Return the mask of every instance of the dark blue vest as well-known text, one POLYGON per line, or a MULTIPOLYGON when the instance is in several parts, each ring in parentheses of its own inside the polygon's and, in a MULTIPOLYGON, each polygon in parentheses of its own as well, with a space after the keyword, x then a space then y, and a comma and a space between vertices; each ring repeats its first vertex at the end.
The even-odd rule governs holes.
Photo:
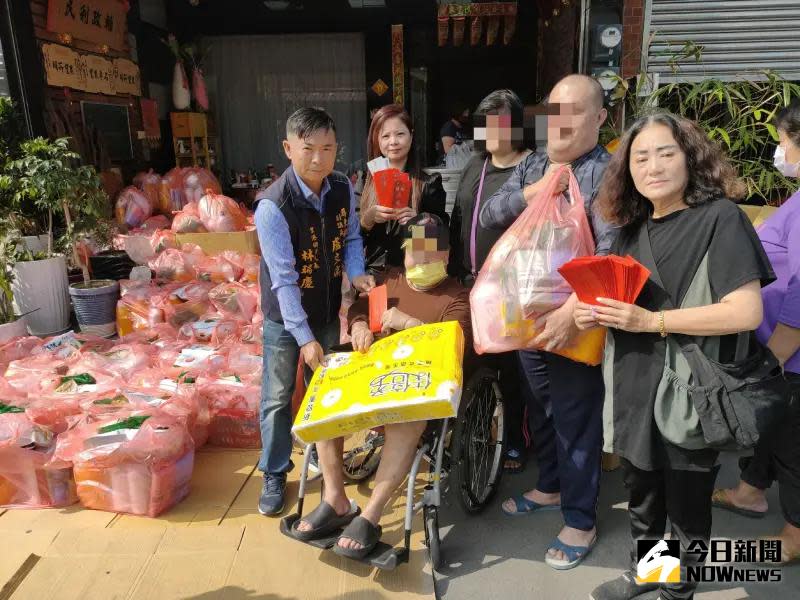
MULTIPOLYGON (((256 196, 256 204, 261 201, 275 202, 288 224, 294 255, 302 306, 308 317, 308 323, 314 329, 337 320, 340 307, 344 253, 350 209, 350 191, 348 179, 342 173, 334 172, 327 177, 331 189, 326 195, 322 215, 307 201, 300 188, 293 170, 289 167, 271 186, 256 196)), ((283 322, 277 297, 272 290, 272 283, 266 263, 262 257, 261 263, 260 282, 264 317, 275 322, 283 322)))

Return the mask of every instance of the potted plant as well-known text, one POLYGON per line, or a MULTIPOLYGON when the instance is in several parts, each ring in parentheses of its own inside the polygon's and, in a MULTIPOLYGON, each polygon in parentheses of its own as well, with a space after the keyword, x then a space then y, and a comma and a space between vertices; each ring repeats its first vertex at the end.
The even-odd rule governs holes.
POLYGON ((13 278, 11 264, 16 246, 16 240, 12 239, 7 232, 0 240, 0 343, 16 337, 28 335, 25 316, 19 317, 14 310, 11 282, 13 278))
POLYGON ((98 219, 102 216, 103 206, 108 200, 101 187, 99 178, 92 167, 79 165, 79 155, 69 148, 69 138, 60 138, 53 141, 42 138, 35 138, 20 143, 18 157, 6 163, 0 179, 0 191, 12 189, 12 206, 17 207, 35 207, 46 219, 47 248, 42 252, 18 251, 14 269, 13 293, 18 309, 24 313, 30 313, 27 323, 32 334, 47 335, 67 330, 70 320, 68 293, 67 262, 64 255, 56 252, 54 246, 54 219, 62 214, 66 231, 63 240, 70 255, 76 256, 73 238, 76 227, 86 220, 98 219))

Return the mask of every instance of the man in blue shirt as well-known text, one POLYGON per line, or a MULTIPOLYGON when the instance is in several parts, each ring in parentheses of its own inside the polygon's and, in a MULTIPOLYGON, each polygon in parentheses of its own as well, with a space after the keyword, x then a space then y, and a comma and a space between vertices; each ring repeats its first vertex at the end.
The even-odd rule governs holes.
MULTIPOLYGON (((545 557, 546 563, 556 569, 569 569, 581 563, 596 542, 596 506, 598 497, 602 440, 602 406, 604 391, 601 370, 560 356, 555 351, 570 346, 578 332, 572 316, 577 297, 573 294, 565 304, 541 317, 537 324, 542 331, 535 341, 542 351, 519 351, 519 357, 533 400, 529 405, 533 443, 539 468, 537 486, 508 500, 501 507, 507 515, 521 515, 543 510, 561 509, 565 525, 551 544, 545 557)), ((520 162, 505 184, 484 203, 479 216, 481 225, 487 228, 507 228, 546 189, 561 166, 569 165, 577 180, 595 240, 597 254, 607 254, 617 233, 594 209, 593 204, 610 157, 609 153, 598 144, 599 132, 606 117, 602 89, 596 81, 584 75, 571 75, 557 83, 548 97, 547 150, 534 152, 520 162)), ((568 177, 565 172, 557 187, 561 193, 567 193, 568 177)))
POLYGON ((259 511, 266 515, 276 515, 283 511, 286 476, 291 464, 291 403, 299 357, 312 372, 320 365, 326 351, 339 342, 339 311, 341 303, 342 278, 345 272, 357 291, 367 292, 374 287, 374 278, 365 274, 363 247, 352 185, 345 175, 333 171, 337 150, 335 123, 323 109, 301 108, 287 119, 287 139, 283 141, 284 150, 291 163, 279 179, 256 198, 255 222, 262 253, 260 280, 263 314, 264 363, 260 420, 263 447, 259 467, 264 472, 264 483, 259 502, 259 511))

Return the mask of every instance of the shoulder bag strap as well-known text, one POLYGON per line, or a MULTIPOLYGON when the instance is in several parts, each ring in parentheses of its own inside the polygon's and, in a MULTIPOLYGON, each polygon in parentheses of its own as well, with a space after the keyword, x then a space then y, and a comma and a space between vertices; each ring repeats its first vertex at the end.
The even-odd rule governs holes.
POLYGON ((470 253, 471 267, 473 276, 477 275, 476 260, 476 240, 478 219, 484 182, 489 158, 487 157, 484 162, 482 171, 479 182, 476 199, 473 207, 471 228, 470 237, 470 253))

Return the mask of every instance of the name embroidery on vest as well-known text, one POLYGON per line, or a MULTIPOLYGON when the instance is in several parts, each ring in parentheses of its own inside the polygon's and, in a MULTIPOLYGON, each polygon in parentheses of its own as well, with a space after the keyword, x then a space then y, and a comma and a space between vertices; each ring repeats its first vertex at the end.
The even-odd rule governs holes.
POLYGON ((301 274, 300 289, 314 289, 313 273, 320 268, 319 261, 319 244, 316 232, 315 227, 311 225, 310 229, 311 247, 301 251, 301 261, 302 263, 300 272, 301 274))
POLYGON ((334 259, 334 266, 333 277, 338 279, 342 274, 342 262, 341 253, 343 245, 341 240, 346 239, 348 223, 347 222, 347 212, 344 207, 339 212, 336 216, 336 226, 338 231, 338 235, 332 239, 332 248, 334 259))

